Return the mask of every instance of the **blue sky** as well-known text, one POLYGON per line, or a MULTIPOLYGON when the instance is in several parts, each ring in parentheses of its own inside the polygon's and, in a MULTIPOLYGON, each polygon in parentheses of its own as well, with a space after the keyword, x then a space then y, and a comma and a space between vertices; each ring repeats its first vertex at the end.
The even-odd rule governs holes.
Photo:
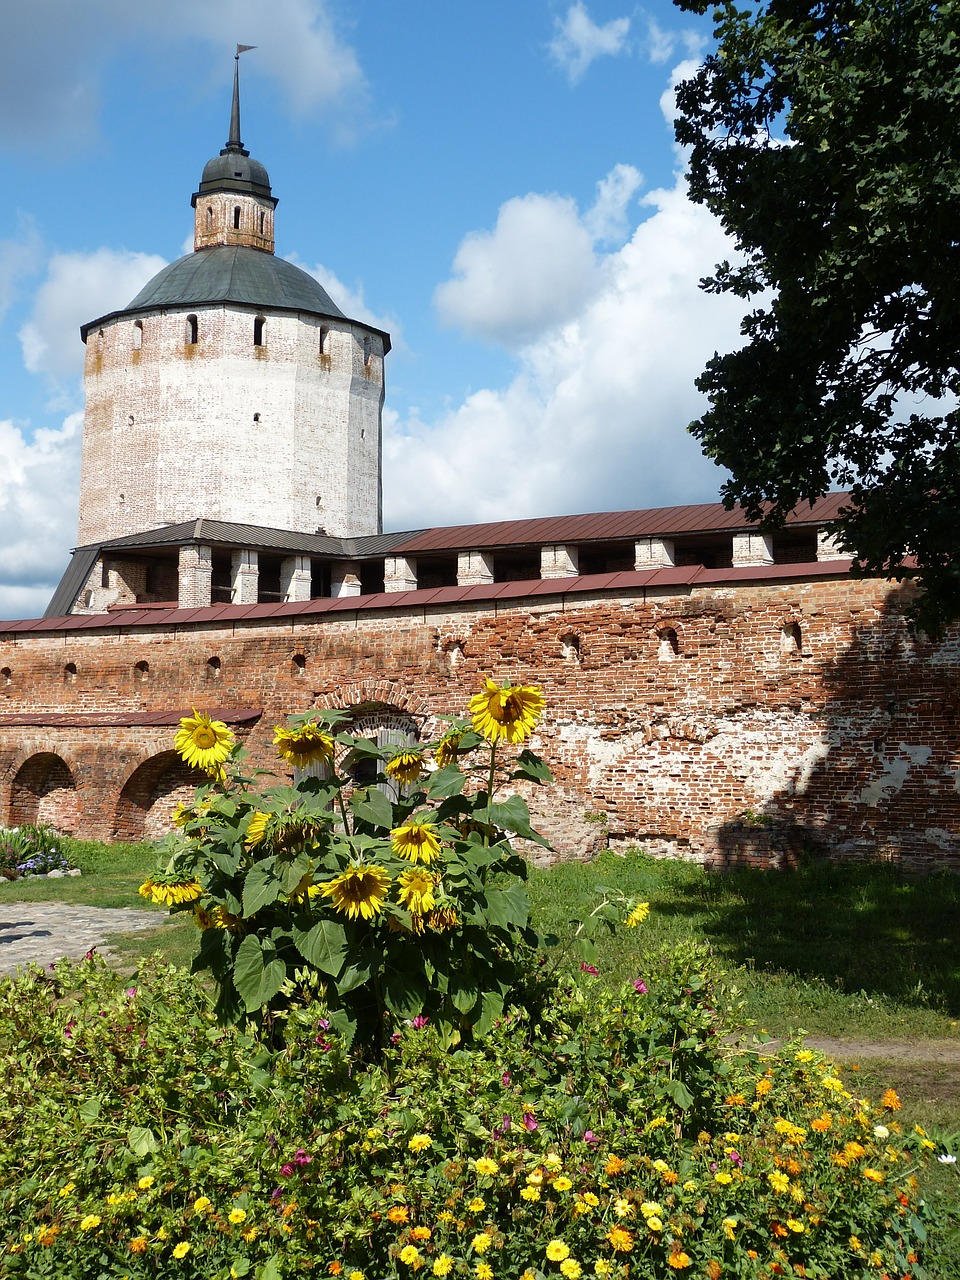
POLYGON ((696 283, 730 249, 714 220, 688 202, 670 121, 672 84, 697 65, 711 27, 659 0, 639 8, 613 0, 489 0, 485 5, 332 0, 178 0, 131 6, 127 0, 39 0, 8 12, 0 58, 0 151, 6 195, 0 234, 0 617, 40 614, 75 543, 82 401, 80 323, 126 304, 152 274, 192 246, 191 198, 204 164, 226 141, 235 42, 259 46, 241 61, 243 140, 268 170, 277 197, 277 250, 319 277, 346 312, 392 332, 385 415, 384 514, 386 528, 713 500, 721 478, 684 430, 701 405, 693 381, 711 353, 737 344, 739 303, 702 294, 696 283))

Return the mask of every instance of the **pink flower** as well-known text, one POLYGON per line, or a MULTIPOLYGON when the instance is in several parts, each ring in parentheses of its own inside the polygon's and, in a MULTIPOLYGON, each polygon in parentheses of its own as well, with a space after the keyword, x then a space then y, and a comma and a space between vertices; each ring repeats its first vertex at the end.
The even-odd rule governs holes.
POLYGON ((294 1156, 294 1161, 298 1166, 302 1167, 310 1164, 313 1158, 305 1152, 303 1148, 298 1148, 294 1156))
POLYGON ((295 1172, 294 1165, 288 1162, 281 1167, 279 1171, 280 1176, 287 1178, 292 1177, 295 1172))
POLYGON ((599 972, 598 968, 592 965, 582 962, 580 966, 581 971, 588 973, 594 976, 598 976, 599 972))
POLYGON ((510 1072, 506 1071, 502 1074, 502 1086, 505 1088, 509 1087, 511 1083, 511 1076, 510 1072))
POLYGON ((532 1113, 528 1111, 523 1114, 523 1124, 528 1132, 534 1132, 538 1127, 538 1122, 532 1113))
POLYGON ((593 1132, 592 1130, 587 1130, 584 1134, 583 1139, 585 1143, 592 1146, 598 1144, 600 1140, 593 1132))
POLYGON ((423 1015, 416 1015, 411 1022, 411 1026, 415 1029, 421 1029, 427 1025, 429 1021, 429 1018, 423 1015))
POLYGON ((400 1044, 402 1038, 402 1034, 398 1031, 393 1033, 390 1038, 392 1045, 396 1046, 400 1044))
POLYGON ((648 988, 642 979, 636 978, 633 983, 635 990, 638 994, 644 995, 648 993, 648 988))
POLYGON ((134 998, 137 994, 138 989, 135 987, 126 988, 124 994, 129 998, 134 998))

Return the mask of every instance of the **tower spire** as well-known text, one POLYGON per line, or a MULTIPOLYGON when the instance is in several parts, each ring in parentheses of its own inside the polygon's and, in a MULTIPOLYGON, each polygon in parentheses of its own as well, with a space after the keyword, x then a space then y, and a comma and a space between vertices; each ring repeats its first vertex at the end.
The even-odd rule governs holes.
POLYGON ((239 65, 240 54, 251 50, 257 47, 237 44, 235 58, 235 67, 229 136, 225 149, 221 154, 232 153, 246 156, 250 154, 243 146, 240 133, 239 65))

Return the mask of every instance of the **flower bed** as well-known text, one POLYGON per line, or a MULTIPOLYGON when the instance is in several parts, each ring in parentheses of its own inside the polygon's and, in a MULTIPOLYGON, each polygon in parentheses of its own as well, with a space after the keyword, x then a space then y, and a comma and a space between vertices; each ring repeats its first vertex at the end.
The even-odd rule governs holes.
POLYGON ((52 872, 68 873, 76 870, 61 850, 57 833, 41 825, 26 825, 16 828, 0 829, 0 879, 14 880, 24 877, 48 875, 52 872))

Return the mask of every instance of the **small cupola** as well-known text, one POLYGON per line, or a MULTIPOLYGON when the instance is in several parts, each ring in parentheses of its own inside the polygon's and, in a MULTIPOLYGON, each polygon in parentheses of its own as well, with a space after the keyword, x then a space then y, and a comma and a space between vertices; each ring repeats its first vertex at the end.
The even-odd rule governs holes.
POLYGON ((195 250, 224 245, 240 245, 274 253, 274 211, 278 201, 272 194, 268 173, 260 162, 252 158, 242 143, 240 133, 239 56, 245 47, 237 46, 232 105, 228 140, 225 147, 205 165, 198 191, 193 195, 191 203, 195 211, 195 250))

